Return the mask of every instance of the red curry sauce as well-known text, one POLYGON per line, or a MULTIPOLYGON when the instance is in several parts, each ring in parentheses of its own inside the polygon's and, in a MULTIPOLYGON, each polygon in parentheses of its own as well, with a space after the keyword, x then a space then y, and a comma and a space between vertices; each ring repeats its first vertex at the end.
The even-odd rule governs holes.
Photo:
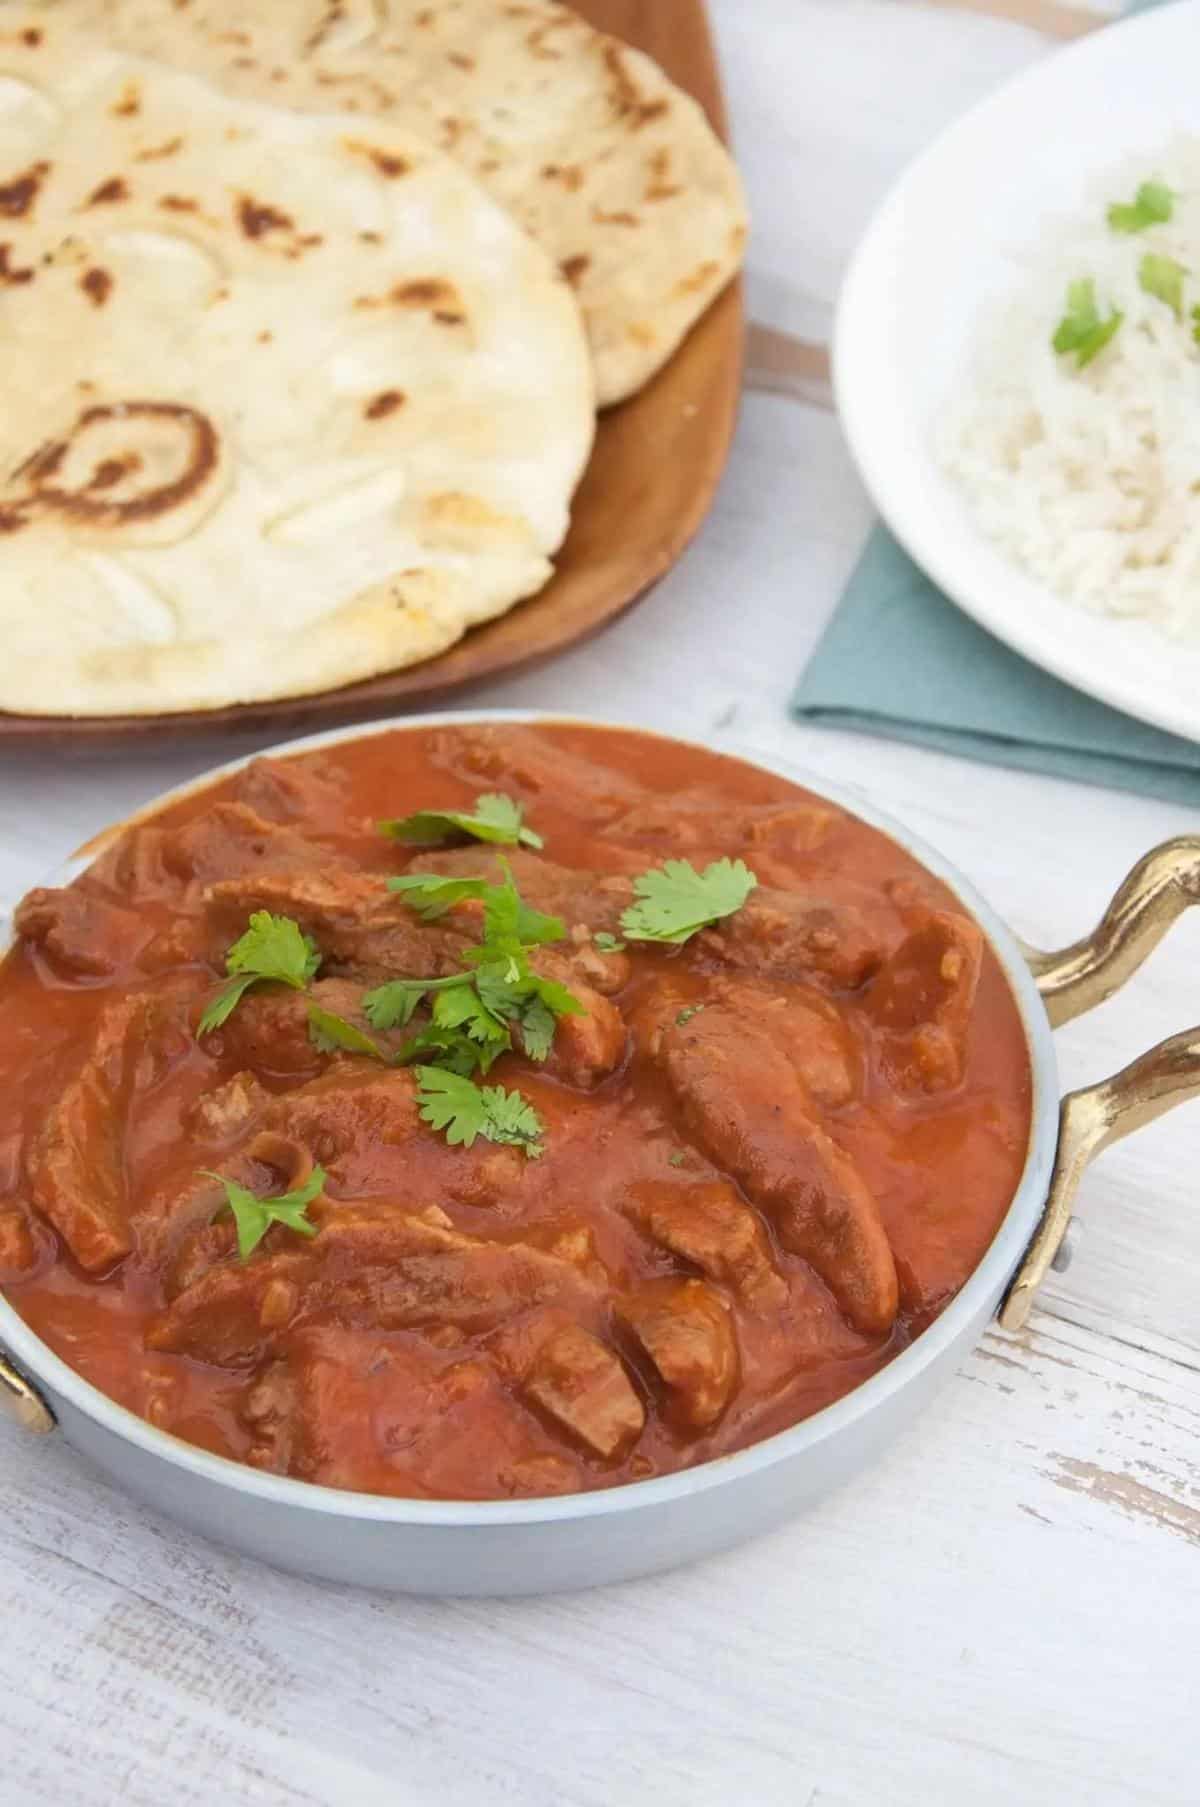
POLYGON ((1030 1073, 1019 1015, 995 957, 947 890, 886 837, 782 779, 714 754, 637 733, 554 725, 429 728, 383 734, 248 768, 130 830, 72 887, 27 898, 0 979, 0 1284, 32 1329, 96 1387, 164 1429, 220 1454, 328 1485, 417 1497, 516 1497, 612 1485, 690 1466, 778 1431, 844 1394, 886 1362, 942 1309, 981 1259, 1004 1214, 1026 1159, 1030 1073), (428 927, 383 882, 403 870, 495 876, 497 852, 507 855, 524 899, 563 918, 565 939, 545 956, 588 1009, 561 1021, 546 1062, 505 1053, 487 1080, 522 1092, 545 1125, 542 1159, 485 1141, 454 1148, 416 1113, 412 1071, 312 1046, 301 994, 256 986, 221 1031, 198 1039, 195 1026, 252 908, 290 914, 325 956, 312 996, 359 1023, 362 991, 386 978, 452 972, 478 928, 470 902, 428 927), (760 882, 741 911, 677 947, 635 944, 610 952, 635 876, 673 856, 701 866, 724 855, 745 860, 760 882), (420 809, 469 809, 483 790, 519 800, 544 852, 461 844, 424 852, 389 843, 373 824, 420 809), (211 1169, 269 1194, 305 1159, 328 1172, 309 1241, 276 1224, 244 1264, 211 1169))

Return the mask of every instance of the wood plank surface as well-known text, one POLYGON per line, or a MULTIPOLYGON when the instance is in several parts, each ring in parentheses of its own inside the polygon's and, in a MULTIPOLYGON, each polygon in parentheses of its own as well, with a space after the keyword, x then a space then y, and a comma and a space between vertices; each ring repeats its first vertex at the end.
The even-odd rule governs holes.
MULTIPOLYGON (((1020 1338, 992 1331, 913 1431, 855 1486, 766 1540, 676 1575, 575 1597, 511 1603, 401 1601, 295 1581, 184 1535, 101 1481, 55 1439, 37 1444, 0 1425, 0 1807, 410 1807, 1189 1807, 1200 1795, 1194 1672, 1200 1636, 1200 1211, 1195 1200, 1200 1106, 1190 1106, 1105 1154, 1084 1183, 1081 1250, 1020 1338)), ((772 361, 792 356, 764 337, 749 364, 777 377, 747 398, 726 483, 706 529, 648 607, 541 671, 483 687, 480 702, 586 712, 769 750, 872 799, 942 848, 1028 940, 1056 946, 1093 921, 1121 875, 1151 842, 1196 829, 1196 811, 798 724, 786 713, 789 691, 829 617, 871 520, 833 417, 772 361)), ((903 0, 716 0, 714 15, 760 231, 749 274, 755 315, 767 331, 818 347, 838 276, 864 216, 905 156, 981 92, 1042 52, 1022 25, 903 0)), ((0 778, 0 893, 11 899, 95 828, 165 786, 265 738, 226 736, 207 749, 184 743, 86 753, 7 750, 0 778)), ((1095 1079, 1200 1014, 1200 912, 1182 922, 1127 991, 1056 1036, 1064 1085, 1095 1079)))

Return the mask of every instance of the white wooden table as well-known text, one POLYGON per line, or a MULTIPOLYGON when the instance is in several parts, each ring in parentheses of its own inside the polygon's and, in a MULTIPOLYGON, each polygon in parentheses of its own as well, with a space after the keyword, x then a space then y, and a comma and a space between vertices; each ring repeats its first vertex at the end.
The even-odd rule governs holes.
MULTIPOLYGON (((1193 1107, 1111 1152, 1086 1182, 1083 1249, 1019 1339, 992 1332, 924 1422, 865 1481, 770 1539, 690 1571, 585 1596, 518 1603, 439 1603, 370 1596, 302 1583, 225 1554, 125 1501, 53 1439, 38 1444, 0 1423, 0 1807, 212 1807, 216 1803, 563 1807, 960 1804, 1189 1803, 1200 1800, 1200 1744, 1193 1685, 1200 1632, 1200 1214, 1196 1200, 1200 1109, 1193 1107)), ((1035 0, 720 0, 716 16, 759 230, 751 270, 752 386, 724 494, 702 539, 652 600, 600 640, 537 676, 488 688, 479 701, 576 709, 781 749, 816 772, 858 786, 943 848, 1030 940, 1065 941, 1092 920, 1123 870, 1154 840, 1197 826, 1185 810, 795 725, 784 712, 789 685, 817 638, 867 527, 869 511, 822 395, 820 346, 841 264, 871 205, 901 160, 961 105, 1087 23, 1082 8, 1035 0)), ((66 759, 6 755, 0 774, 0 891, 13 897, 95 827, 243 743, 66 759)), ((1182 924, 1128 993, 1060 1035, 1065 1081, 1095 1077, 1200 1013, 1200 922, 1182 924)))

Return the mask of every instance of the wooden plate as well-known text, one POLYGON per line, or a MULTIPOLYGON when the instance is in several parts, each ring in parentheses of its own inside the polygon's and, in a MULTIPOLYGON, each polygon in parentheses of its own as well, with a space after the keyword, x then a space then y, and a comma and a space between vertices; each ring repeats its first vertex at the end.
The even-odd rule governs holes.
MULTIPOLYGON (((571 530, 556 562, 556 575, 539 595, 469 634, 448 651, 419 665, 318 695, 164 716, 65 719, 0 713, 0 739, 32 742, 122 741, 138 736, 180 736, 238 727, 307 730, 438 701, 465 687, 539 662, 598 631, 642 596, 676 561, 709 510, 730 447, 740 386, 743 325, 741 286, 735 283, 719 298, 657 378, 634 398, 602 414, 592 457, 574 501, 571 530)), ((697 98, 723 136, 727 126, 715 55, 702 0, 574 0, 575 8, 597 26, 652 55, 678 84, 697 98)))

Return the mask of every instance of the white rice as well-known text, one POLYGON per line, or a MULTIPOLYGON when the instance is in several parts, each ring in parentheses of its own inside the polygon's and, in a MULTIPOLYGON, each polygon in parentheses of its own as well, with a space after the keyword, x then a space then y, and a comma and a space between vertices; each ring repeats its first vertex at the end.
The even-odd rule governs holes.
POLYGON ((1200 348, 1193 336, 1192 306, 1200 304, 1200 138, 1177 139, 1164 153, 1109 171, 1095 186, 1095 205, 1077 219, 1059 223, 1030 262, 1028 289, 986 321, 965 384, 940 425, 938 451, 944 467, 965 487, 980 527, 1030 573, 1066 599, 1099 613, 1147 619, 1173 635, 1200 638, 1200 348), (1114 338, 1085 369, 1051 349, 1051 337, 1066 308, 1067 284, 1091 277, 1102 319, 1115 307, 1126 316, 1114 338), (1172 219, 1131 235, 1115 232, 1106 221, 1108 203, 1132 201, 1141 182, 1160 179, 1176 193, 1172 219), (1146 252, 1165 254, 1186 267, 1183 320, 1139 286, 1138 267, 1146 252))

